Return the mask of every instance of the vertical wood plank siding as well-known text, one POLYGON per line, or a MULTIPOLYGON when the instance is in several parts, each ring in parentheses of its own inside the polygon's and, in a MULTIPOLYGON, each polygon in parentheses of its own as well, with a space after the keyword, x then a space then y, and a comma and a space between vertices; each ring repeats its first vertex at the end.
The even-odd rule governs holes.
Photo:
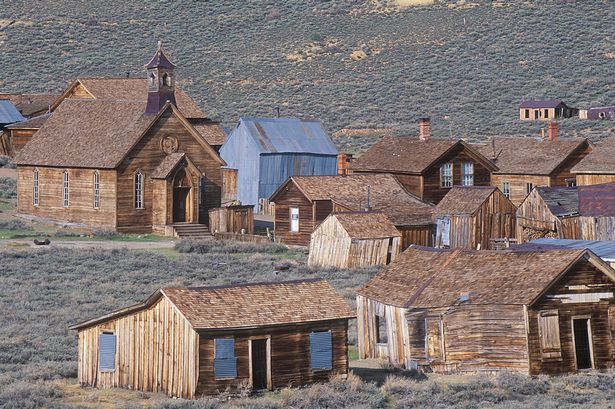
POLYGON ((191 398, 195 396, 198 377, 199 351, 199 336, 171 303, 163 298, 148 309, 79 331, 78 354, 78 380, 81 385, 103 388, 121 387, 130 389, 155 392, 162 392, 175 397, 191 398), (101 372, 98 367, 99 363, 99 335, 104 331, 112 331, 116 336, 116 345, 115 370, 111 372, 101 372))
POLYGON ((509 199, 512 201, 515 206, 520 206, 526 197, 526 187, 527 183, 532 183, 534 187, 541 186, 551 186, 551 180, 549 176, 523 175, 492 174, 491 179, 493 186, 497 187, 502 191, 504 182, 509 183, 510 195, 509 199))
POLYGON ((223 331, 218 333, 206 332, 200 332, 200 371, 197 396, 217 394, 226 390, 235 391, 240 386, 250 385, 249 339, 271 338, 271 382, 272 388, 281 388, 289 386, 299 386, 315 382, 326 382, 332 374, 347 374, 348 370, 347 345, 347 320, 254 330, 223 331), (213 369, 214 349, 214 338, 234 336, 237 362, 237 378, 215 380, 213 369), (310 339, 309 334, 313 331, 328 331, 332 331, 332 341, 333 353, 331 370, 312 370, 310 366, 310 339))
POLYGON ((254 231, 254 227, 253 206, 250 205, 246 206, 232 206, 213 209, 209 211, 209 228, 211 232, 230 233, 241 233, 243 229, 248 234, 252 234, 254 231))
POLYGON ((403 251, 413 244, 430 247, 434 246, 435 229, 436 229, 435 224, 423 226, 395 226, 402 235, 401 242, 401 250, 403 251))
POLYGON ((314 222, 313 205, 301 192, 294 183, 289 183, 286 190, 280 193, 276 200, 274 221, 275 220, 274 228, 276 241, 291 245, 298 245, 305 246, 309 245, 310 236, 315 227, 314 222), (299 232, 290 232, 290 207, 295 207, 299 208, 299 232))
POLYGON ((26 166, 18 166, 17 174, 18 212, 50 219, 86 224, 97 227, 114 230, 116 226, 116 172, 112 170, 99 170, 100 176, 100 205, 99 209, 94 208, 94 169, 68 168, 69 178, 69 207, 63 207, 63 177, 65 168, 38 167, 39 173, 39 206, 33 206, 33 172, 36 167, 26 166))
POLYGON ((583 186, 599 184, 611 183, 615 182, 615 174, 583 174, 577 173, 576 176, 577 186, 583 186))

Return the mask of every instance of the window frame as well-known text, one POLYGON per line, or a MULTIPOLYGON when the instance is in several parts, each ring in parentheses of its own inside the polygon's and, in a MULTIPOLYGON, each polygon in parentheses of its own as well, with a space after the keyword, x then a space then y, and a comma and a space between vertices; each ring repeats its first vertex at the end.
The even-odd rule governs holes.
POLYGON ((510 199, 510 182, 505 181, 503 182, 502 183, 502 192, 505 197, 509 199, 510 199))
POLYGON ((530 119, 530 111, 529 109, 525 109, 525 119, 530 119))
POLYGON ((63 207, 67 209, 70 205, 70 179, 68 170, 64 170, 63 175, 63 191, 62 189, 63 195, 63 207))
POLYGON ((535 187, 534 183, 530 182, 526 182, 525 190, 526 194, 526 196, 530 194, 534 189, 535 187))
POLYGON ((326 330, 314 330, 309 333, 310 349, 310 368, 313 372, 317 372, 330 371, 333 369, 333 335, 332 330, 328 329, 326 330), (330 359, 329 363, 330 363, 329 367, 313 367, 313 354, 314 352, 312 338, 312 334, 317 334, 319 333, 328 333, 331 344, 330 352, 331 354, 329 358, 330 359))
POLYGON ((40 203, 40 188, 39 184, 40 178, 40 173, 38 168, 33 169, 33 197, 32 202, 34 207, 38 207, 40 203))
POLYGON ((96 209, 100 209, 100 172, 96 170, 96 171, 93 172, 93 208, 96 209))
POLYGON ((114 331, 108 330, 102 330, 99 335, 98 350, 98 368, 99 372, 111 373, 116 371, 117 365, 116 366, 117 354, 117 336, 114 331), (114 343, 113 364, 113 368, 102 368, 101 363, 101 359, 102 355, 100 350, 101 346, 101 340, 104 335, 109 335, 114 337, 114 343))
POLYGON ((474 186, 474 163, 470 161, 463 161, 461 164, 462 182, 462 186, 474 186), (471 173, 466 173, 466 166, 469 166, 470 172, 471 173), (466 183, 466 178, 467 178, 470 183, 466 183))
POLYGON ((139 170, 135 171, 133 178, 133 194, 134 198, 133 203, 135 210, 145 210, 144 201, 144 176, 143 172, 139 169, 139 170))
POLYGON ((453 176, 454 178, 453 164, 452 162, 448 162, 440 165, 440 187, 443 188, 452 188, 453 186, 453 176), (446 174, 446 170, 450 170, 450 175, 446 174))
POLYGON ((214 380, 223 380, 236 379, 238 378, 237 361, 236 345, 235 338, 231 336, 232 337, 219 337, 213 338, 214 350, 213 358, 213 362, 214 380), (216 372, 215 365, 216 359, 234 359, 235 369, 235 375, 231 376, 217 377, 216 372), (221 340, 233 340, 233 358, 223 357, 216 357, 218 350, 216 341, 220 339, 221 340))
POLYGON ((289 231, 292 233, 299 233, 300 231, 300 211, 299 207, 294 206, 290 206, 289 209, 289 231), (296 221, 293 218, 293 210, 296 210, 296 217, 297 215, 296 221), (296 227, 295 228, 295 224, 296 222, 296 227))

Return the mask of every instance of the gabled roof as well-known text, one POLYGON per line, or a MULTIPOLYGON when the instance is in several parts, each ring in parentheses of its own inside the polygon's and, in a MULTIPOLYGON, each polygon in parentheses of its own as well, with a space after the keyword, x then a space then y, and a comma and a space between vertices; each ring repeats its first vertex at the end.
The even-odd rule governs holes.
POLYGON ((158 166, 151 174, 151 179, 166 179, 173 170, 184 158, 186 156, 185 153, 180 152, 176 152, 167 155, 158 166))
POLYGON ((12 101, 15 106, 24 117, 31 117, 31 116, 47 112, 59 95, 53 94, 48 94, 34 93, 32 94, 0 94, 0 99, 8 99, 12 101))
POLYGON ((585 173, 608 174, 615 174, 615 136, 610 136, 604 139, 584 158, 572 168, 572 173, 585 173))
POLYGON ((210 145, 214 146, 218 146, 223 145, 226 140, 227 135, 222 126, 218 122, 210 121, 201 121, 196 123, 191 122, 193 126, 205 139, 210 145))
POLYGON ((20 165, 28 165, 62 167, 76 167, 110 169, 116 168, 126 155, 163 113, 170 109, 203 146, 221 163, 223 162, 212 148, 203 140, 201 135, 195 130, 172 104, 167 104, 158 115, 144 115, 144 106, 141 102, 89 99, 71 99, 66 100, 59 106, 26 146, 16 155, 13 163, 20 165))
MULTIPOLYGON (((147 78, 94 78, 86 77, 75 80, 54 103, 52 107, 52 111, 56 109, 71 93, 78 85, 82 85, 91 97, 99 100, 141 101, 143 111, 145 111, 148 95, 147 78)), ((175 96, 178 108, 184 117, 189 118, 206 118, 206 116, 194 101, 182 90, 178 86, 175 89, 175 96)))
POLYGON ((82 329, 140 311, 151 306, 161 297, 166 297, 179 311, 195 330, 220 329, 241 329, 353 318, 355 314, 344 299, 325 279, 307 279, 303 280, 263 283, 254 283, 207 287, 169 288, 161 288, 144 302, 70 327, 70 329, 82 329))
POLYGON ((367 204, 368 186, 371 190, 371 206, 373 210, 382 212, 389 218, 394 225, 399 226, 433 224, 432 217, 433 206, 421 200, 407 191, 398 181, 395 177, 389 174, 352 174, 344 176, 295 176, 291 177, 275 191, 269 199, 275 203, 275 196, 285 190, 289 183, 294 183, 309 201, 322 200, 330 200, 351 211, 361 211, 367 204))
POLYGON ((352 239, 368 239, 394 237, 400 237, 401 235, 385 214, 380 212, 342 212, 338 213, 333 213, 327 217, 336 219, 352 239))
POLYGON ((470 215, 477 211, 494 192, 498 191, 498 187, 488 186, 454 186, 435 207, 434 214, 443 214, 470 215))
POLYGON ((437 251, 412 246, 359 290, 359 294, 386 304, 404 308, 429 308, 453 306, 463 303, 468 304, 507 304, 530 305, 534 302, 562 275, 579 260, 586 259, 615 281, 615 271, 587 250, 507 251, 471 250, 437 251))
POLYGON ((52 114, 48 113, 34 117, 33 117, 24 121, 15 123, 10 125, 5 128, 9 129, 40 129, 47 120, 52 114))
POLYGON ((7 99, 0 99, 0 124, 8 124, 16 122, 24 121, 25 119, 11 101, 7 99))
POLYGON ((498 169, 494 174, 548 175, 552 173, 579 148, 589 143, 586 138, 559 138, 550 141, 546 139, 525 137, 497 137, 491 139, 488 143, 476 146, 479 151, 493 162, 498 169))
POLYGON ((427 141, 422 141, 414 137, 386 136, 351 163, 351 169, 365 171, 375 171, 399 173, 421 174, 450 152, 463 146, 470 154, 474 156, 489 169, 495 170, 497 168, 473 147, 461 140, 432 138, 427 141))
POLYGON ((163 50, 161 46, 159 46, 155 54, 152 58, 149 63, 145 65, 145 69, 158 68, 174 68, 175 66, 167 57, 163 50))
POLYGON ((579 211, 578 187, 536 187, 536 192, 542 199, 554 216, 559 217, 577 215, 579 211))
POLYGON ((545 108, 556 108, 567 105, 561 100, 557 99, 552 100, 529 100, 521 101, 520 108, 532 108, 536 109, 545 108))
POLYGON ((241 117, 237 126, 229 133, 229 138, 244 137, 252 138, 255 142, 259 153, 263 154, 272 153, 303 153, 323 155, 337 155, 337 150, 321 122, 317 120, 303 120, 295 118, 269 118, 241 117))

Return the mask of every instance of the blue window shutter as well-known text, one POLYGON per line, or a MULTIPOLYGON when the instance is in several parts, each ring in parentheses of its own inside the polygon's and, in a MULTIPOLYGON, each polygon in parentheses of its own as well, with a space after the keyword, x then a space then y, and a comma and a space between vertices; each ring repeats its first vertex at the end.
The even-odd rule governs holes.
POLYGON ((116 336, 113 334, 108 334, 104 333, 99 335, 99 371, 114 371, 115 369, 116 336))
POLYGON ((235 343, 233 338, 215 338, 214 374, 216 379, 225 378, 233 378, 237 377, 237 373, 235 351, 235 343))
POLYGON ((332 369, 332 335, 330 331, 324 331, 322 332, 314 332, 310 333, 310 341, 311 363, 312 369, 316 369, 323 370, 332 369))

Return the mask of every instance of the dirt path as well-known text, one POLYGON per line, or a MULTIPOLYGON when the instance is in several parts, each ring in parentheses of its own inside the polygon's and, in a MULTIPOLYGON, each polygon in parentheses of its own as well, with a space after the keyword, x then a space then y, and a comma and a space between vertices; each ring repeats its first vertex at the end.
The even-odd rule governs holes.
POLYGON ((174 247, 176 241, 154 241, 150 242, 126 241, 106 241, 94 240, 90 241, 84 240, 52 240, 50 245, 35 245, 32 239, 8 239, 0 241, 0 247, 9 248, 24 248, 28 247, 37 249, 54 248, 90 249, 103 249, 107 250, 118 249, 143 250, 154 249, 170 249, 174 247))

